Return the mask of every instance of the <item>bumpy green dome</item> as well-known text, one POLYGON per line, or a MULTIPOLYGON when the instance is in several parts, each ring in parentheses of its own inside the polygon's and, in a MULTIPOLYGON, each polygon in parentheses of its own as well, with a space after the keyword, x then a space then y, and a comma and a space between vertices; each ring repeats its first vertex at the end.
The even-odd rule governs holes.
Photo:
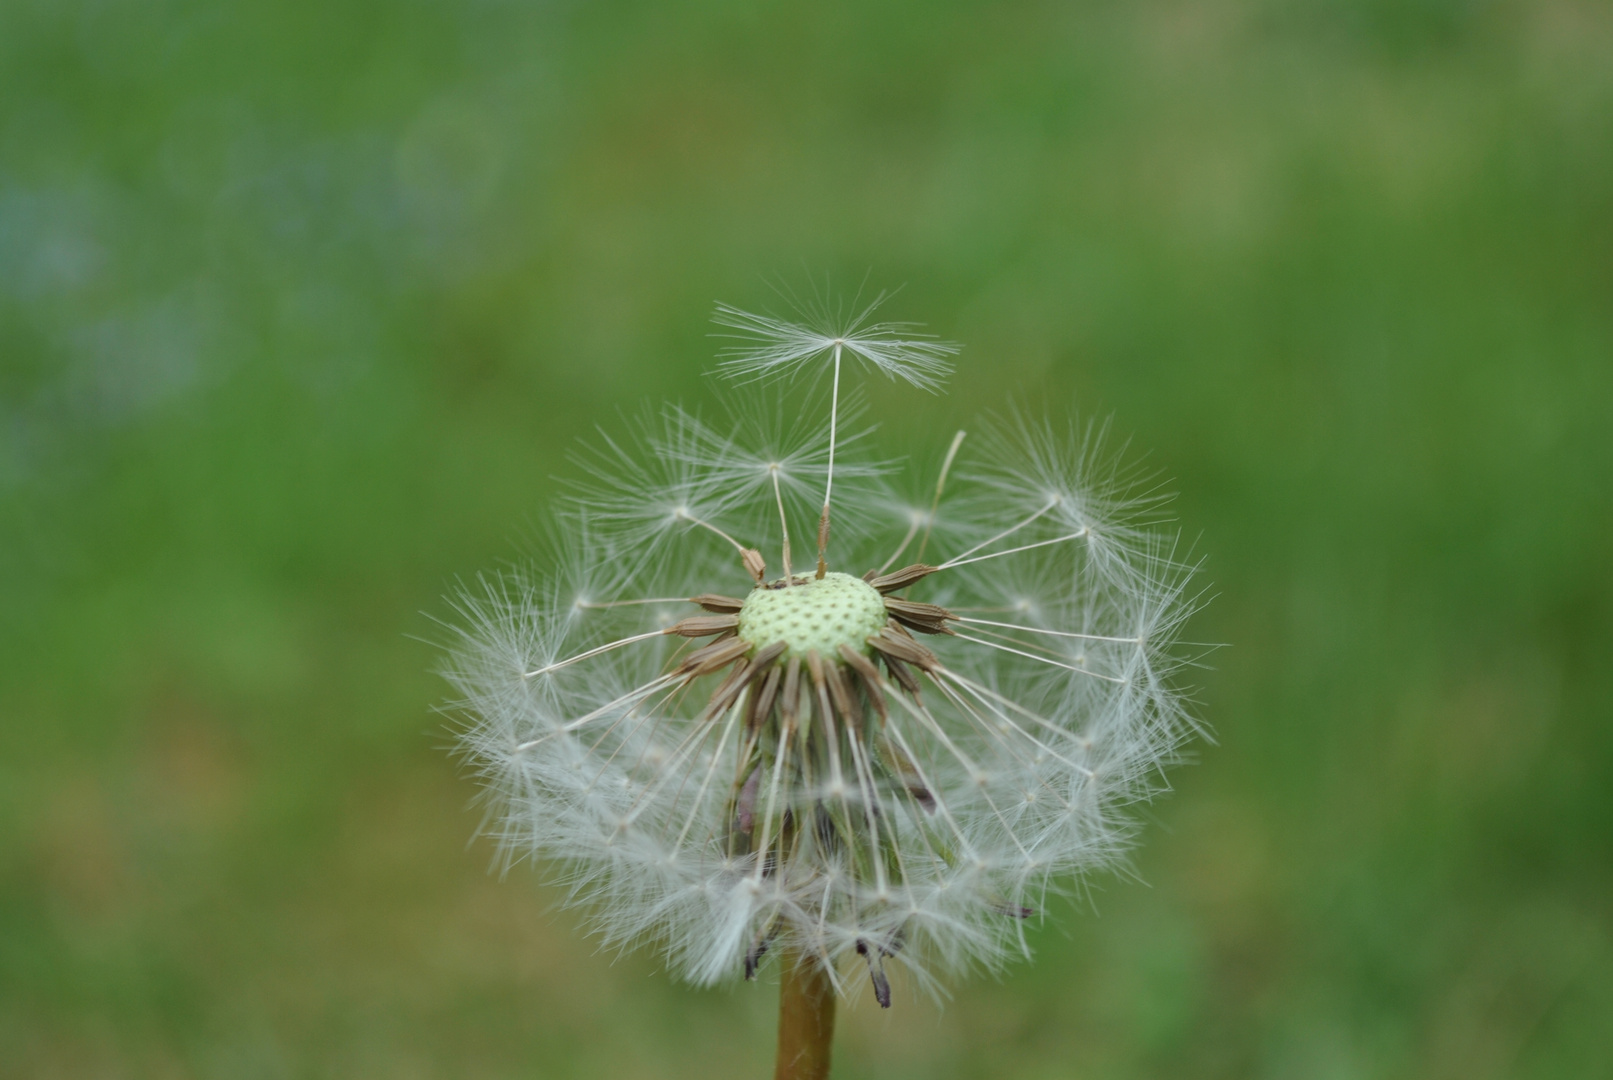
POLYGON ((782 641, 786 646, 786 656, 803 658, 813 649, 826 659, 836 658, 841 643, 867 653, 866 639, 886 625, 887 617, 881 594, 861 579, 845 573, 829 572, 821 579, 805 580, 787 587, 774 583, 754 589, 747 597, 739 613, 738 637, 760 648, 782 641))

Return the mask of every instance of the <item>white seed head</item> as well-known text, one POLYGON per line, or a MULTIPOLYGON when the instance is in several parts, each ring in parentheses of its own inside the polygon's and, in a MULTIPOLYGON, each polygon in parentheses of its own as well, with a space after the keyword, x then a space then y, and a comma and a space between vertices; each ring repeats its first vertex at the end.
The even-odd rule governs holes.
MULTIPOLYGON (((1045 909, 1046 897, 1121 859, 1136 833, 1125 807, 1158 791, 1161 772, 1195 728, 1173 679, 1185 660, 1173 651, 1191 569, 1173 560, 1171 544, 1143 520, 1159 502, 1100 452, 1101 430, 1059 430, 1016 413, 953 445, 940 472, 910 478, 921 499, 903 500, 853 439, 830 448, 835 417, 803 423, 801 408, 769 410, 786 434, 768 434, 753 415, 717 426, 677 409, 644 418, 634 436, 607 435, 583 460, 591 476, 556 512, 552 558, 542 570, 487 579, 456 601, 463 618, 446 673, 457 690, 463 755, 488 788, 490 831, 508 860, 532 855, 559 869, 609 944, 659 943, 677 972, 703 984, 746 973, 779 951, 817 958, 832 970, 867 964, 879 991, 883 960, 900 959, 919 977, 1027 952, 1022 923, 1045 909)), ((865 335, 855 354, 914 382, 916 352, 883 352, 865 335)), ((782 327, 776 351, 747 361, 754 370, 800 362, 811 341, 786 349, 782 327)))

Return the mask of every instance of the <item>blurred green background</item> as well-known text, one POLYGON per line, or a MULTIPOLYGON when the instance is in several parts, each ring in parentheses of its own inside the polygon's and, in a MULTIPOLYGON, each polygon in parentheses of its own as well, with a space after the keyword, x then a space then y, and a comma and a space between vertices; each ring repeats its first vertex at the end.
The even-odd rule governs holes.
POLYGON ((1035 933, 1036 963, 960 984, 945 1008, 904 995, 887 1015, 866 996, 842 1018, 837 1075, 844 1078, 1057 1077, 1584 1077, 1613 1074, 1613 12, 1599 0, 1177 0, 961 3, 122 2, 0 2, 0 1073, 25 1077, 699 1077, 768 1075, 775 1003, 768 985, 702 992, 669 982, 650 955, 599 956, 532 871, 496 880, 440 717, 431 638, 455 579, 522 557, 574 439, 645 399, 708 400, 711 303, 768 304, 767 273, 907 287, 888 310, 967 344, 951 393, 939 399, 870 383, 883 451, 934 455, 956 425, 1011 395, 1106 416, 1181 490, 1175 511, 1218 594, 1187 636, 1222 643, 1198 692, 1218 739, 1151 810, 1136 880, 1107 879, 1035 933))

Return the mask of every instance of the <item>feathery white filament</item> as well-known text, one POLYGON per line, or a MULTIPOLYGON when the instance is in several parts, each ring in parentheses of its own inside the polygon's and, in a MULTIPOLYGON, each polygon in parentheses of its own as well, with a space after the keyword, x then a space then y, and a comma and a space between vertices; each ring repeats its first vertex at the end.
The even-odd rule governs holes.
POLYGON ((825 318, 814 326, 749 312, 724 304, 718 304, 712 321, 736 332, 727 336, 739 343, 722 351, 719 367, 727 375, 745 380, 788 374, 828 354, 847 350, 892 379, 901 379, 926 390, 935 391, 952 366, 947 358, 957 353, 961 347, 917 332, 913 324, 897 322, 869 323, 869 318, 885 299, 882 294, 855 316, 837 325, 825 318))

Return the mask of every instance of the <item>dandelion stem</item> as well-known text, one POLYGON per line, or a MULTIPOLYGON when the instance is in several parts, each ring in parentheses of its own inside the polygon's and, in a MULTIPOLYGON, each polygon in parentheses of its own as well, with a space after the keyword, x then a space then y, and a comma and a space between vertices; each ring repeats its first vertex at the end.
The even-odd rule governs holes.
POLYGON ((825 1080, 829 1075, 831 1051, 836 1004, 834 989, 825 966, 819 958, 791 952, 782 958, 781 971, 778 1048, 774 1080, 825 1080))

